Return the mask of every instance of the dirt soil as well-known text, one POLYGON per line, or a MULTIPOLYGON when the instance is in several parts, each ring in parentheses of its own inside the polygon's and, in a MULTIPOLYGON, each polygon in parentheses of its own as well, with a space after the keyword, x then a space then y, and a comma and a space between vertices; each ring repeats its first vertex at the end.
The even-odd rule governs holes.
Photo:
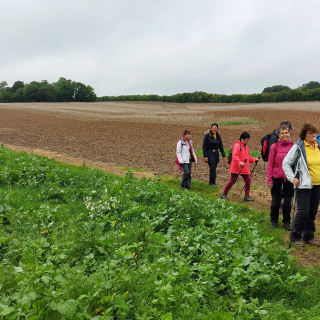
MULTIPOLYGON (((142 169, 147 172, 137 172, 136 176, 170 175, 176 177, 182 176, 174 163, 176 142, 181 136, 182 131, 188 128, 192 133, 193 146, 197 152, 201 151, 204 134, 212 122, 256 120, 259 124, 220 125, 219 129, 225 149, 229 149, 244 130, 251 134, 249 145, 250 150, 260 151, 260 139, 278 127, 281 121, 289 120, 295 128, 292 140, 297 140, 299 128, 308 120, 315 124, 320 123, 320 102, 264 104, 185 104, 154 102, 100 102, 98 103, 24 103, 0 104, 0 141, 12 149, 23 150, 55 158, 59 161, 80 165, 85 161, 87 165, 113 173, 122 175, 126 172, 122 168, 131 168, 142 169)), ((259 163, 252 178, 253 187, 250 195, 257 200, 252 205, 257 209, 269 211, 270 201, 270 192, 266 185, 266 171, 263 163, 259 163)), ((208 165, 204 163, 203 158, 199 155, 198 163, 193 166, 193 179, 208 181, 208 165)), ((217 183, 221 190, 229 179, 228 165, 221 162, 217 170, 217 183)), ((237 197, 243 185, 241 180, 235 187, 230 196, 233 201, 237 201, 237 197)), ((320 248, 316 253, 316 258, 320 261, 320 248)), ((242 203, 242 197, 238 200, 242 203)))

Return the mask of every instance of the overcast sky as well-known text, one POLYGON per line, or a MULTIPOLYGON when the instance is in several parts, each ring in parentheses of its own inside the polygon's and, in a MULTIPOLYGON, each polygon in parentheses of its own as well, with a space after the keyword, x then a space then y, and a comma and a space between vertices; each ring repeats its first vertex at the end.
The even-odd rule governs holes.
POLYGON ((0 0, 1 18, 0 81, 6 80, 10 86, 17 80, 26 82, 47 80, 51 83, 62 77, 92 85, 97 95, 146 94, 169 95, 184 92, 204 91, 212 93, 259 93, 264 87, 281 84, 294 88, 311 80, 320 81, 320 2, 316 0, 234 0, 80 0, 0 0))

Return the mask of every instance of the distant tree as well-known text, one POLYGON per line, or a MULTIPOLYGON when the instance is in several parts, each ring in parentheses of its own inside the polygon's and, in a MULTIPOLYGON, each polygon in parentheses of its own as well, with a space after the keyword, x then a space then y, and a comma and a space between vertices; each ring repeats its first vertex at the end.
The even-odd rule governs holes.
POLYGON ((25 85, 23 81, 18 81, 14 82, 14 83, 12 87, 12 91, 15 92, 16 92, 17 89, 21 88, 23 89, 25 85))
POLYGON ((59 82, 57 82, 53 84, 55 88, 56 94, 56 100, 60 102, 64 102, 73 101, 74 97, 74 88, 71 80, 67 80, 66 78, 60 77, 58 81, 59 82))
POLYGON ((302 85, 303 86, 299 87, 299 89, 306 90, 320 88, 320 83, 316 81, 311 81, 307 83, 302 85))
POLYGON ((5 81, 1 81, 0 84, 0 90, 2 90, 7 86, 7 82, 5 81))
POLYGON ((292 90, 290 87, 282 85, 275 85, 273 86, 264 88, 262 92, 263 93, 267 93, 276 92, 292 90))

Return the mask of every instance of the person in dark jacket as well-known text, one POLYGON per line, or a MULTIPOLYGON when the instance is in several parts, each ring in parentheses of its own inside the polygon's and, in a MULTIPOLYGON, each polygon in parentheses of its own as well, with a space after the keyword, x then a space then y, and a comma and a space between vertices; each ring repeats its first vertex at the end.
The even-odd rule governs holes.
POLYGON ((218 123, 213 123, 210 130, 207 131, 203 140, 203 152, 204 160, 209 166, 210 170, 209 179, 209 183, 212 187, 216 187, 216 169, 219 162, 219 149, 222 156, 223 162, 225 162, 226 158, 221 137, 218 131, 218 123))

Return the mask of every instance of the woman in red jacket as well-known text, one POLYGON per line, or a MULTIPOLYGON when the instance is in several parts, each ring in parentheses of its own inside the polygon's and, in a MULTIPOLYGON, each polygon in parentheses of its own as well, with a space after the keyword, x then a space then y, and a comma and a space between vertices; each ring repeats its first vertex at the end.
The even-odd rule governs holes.
POLYGON ((282 163, 285 157, 294 144, 292 140, 290 140, 290 132, 288 126, 282 124, 277 131, 278 132, 279 140, 271 146, 268 159, 267 174, 267 183, 271 191, 272 198, 270 215, 271 219, 271 228, 273 229, 277 227, 279 215, 279 209, 282 196, 284 200, 282 209, 283 215, 283 223, 284 227, 287 231, 291 231, 290 222, 291 203, 294 192, 293 189, 293 184, 287 180, 282 167, 282 163))
POLYGON ((251 179, 250 172, 249 163, 256 163, 260 160, 257 158, 250 157, 250 153, 247 145, 250 139, 250 134, 247 132, 243 132, 240 137, 240 140, 236 140, 233 146, 232 153, 232 159, 229 171, 231 174, 230 180, 225 187, 223 192, 220 198, 228 200, 227 195, 229 190, 235 181, 238 174, 241 168, 241 175, 245 182, 245 192, 244 201, 255 201, 249 196, 251 179), (246 158, 248 160, 245 162, 246 158))

